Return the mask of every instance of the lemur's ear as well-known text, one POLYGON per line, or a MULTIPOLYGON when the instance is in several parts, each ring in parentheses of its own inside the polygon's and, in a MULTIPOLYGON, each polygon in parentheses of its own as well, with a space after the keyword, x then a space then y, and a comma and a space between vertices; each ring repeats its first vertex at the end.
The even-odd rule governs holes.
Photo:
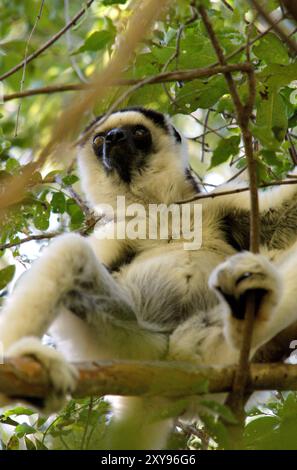
POLYGON ((176 127, 172 126, 173 132, 175 139, 178 143, 181 143, 182 139, 181 136, 175 128, 176 127))

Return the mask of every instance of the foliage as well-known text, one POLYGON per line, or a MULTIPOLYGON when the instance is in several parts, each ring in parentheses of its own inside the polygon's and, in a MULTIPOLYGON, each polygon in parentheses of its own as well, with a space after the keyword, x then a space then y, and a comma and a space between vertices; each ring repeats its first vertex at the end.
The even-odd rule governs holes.
POLYGON ((0 417, 0 422, 2 426, 0 434, 1 438, 1 445, 2 449, 10 450, 19 449, 35 450, 58 449, 76 449, 85 450, 98 449, 102 448, 102 442, 108 418, 109 404, 101 398, 88 398, 75 401, 71 400, 60 414, 56 417, 47 418, 39 415, 31 409, 20 406, 4 411, 0 417))
MULTIPOLYGON (((297 95, 296 91, 297 63, 287 45, 272 31, 262 35, 263 25, 256 21, 248 24, 252 17, 250 3, 243 0, 232 0, 228 2, 205 2, 214 28, 229 63, 246 62, 246 42, 250 41, 250 56, 256 73, 256 98, 251 127, 257 164, 259 183, 283 178, 296 160, 297 95)), ((122 106, 141 104, 171 114, 175 122, 191 137, 190 155, 193 168, 198 169, 201 180, 219 172, 234 173, 247 165, 234 108, 224 76, 217 75, 207 78, 144 86, 124 99, 122 106)), ((61 158, 61 162, 55 162, 33 175, 26 197, 3 216, 0 222, 0 296, 5 295, 14 276, 15 268, 31 262, 30 250, 18 243, 24 238, 39 236, 42 244, 47 243, 47 236, 67 231, 89 232, 94 224, 94 220, 79 196, 79 183, 74 166, 61 158), (5 244, 14 245, 5 250, 5 244)), ((46 86, 78 83, 89 78, 95 69, 100 70, 112 56, 117 35, 127 23, 132 10, 129 0, 95 0, 92 6, 70 30, 35 60, 27 64, 23 81, 23 69, 4 79, 4 95, 18 92, 22 89, 34 89, 46 86)), ((85 448, 100 448, 105 429, 109 424, 108 406, 104 400, 95 398, 73 401, 55 418, 46 419, 27 408, 17 407, 3 412, 0 418, 2 449, 85 448)), ((218 60, 200 18, 193 15, 188 0, 172 1, 168 13, 155 24, 152 34, 139 47, 137 52, 125 71, 125 78, 142 78, 163 72, 213 66, 218 60)), ((51 127, 57 117, 57 111, 76 98, 74 92, 62 93, 37 95, 20 100, 10 100, 0 105, 0 183, 25 171, 49 138, 51 127)), ((42 2, 38 0, 3 0, 0 15, 0 65, 1 75, 24 59, 26 48, 29 55, 57 33, 84 4, 83 0, 44 2, 39 21, 37 17, 42 2)), ((245 430, 245 446, 250 449, 295 448, 297 402, 295 394, 289 394, 253 411, 245 430)), ((209 434, 209 448, 229 448, 227 423, 232 423, 233 418, 225 407, 204 403, 207 412, 203 415, 201 427, 209 434)), ((103 100, 94 104, 94 114, 105 111, 121 93, 122 89, 112 89, 103 100)), ((233 74, 241 99, 246 101, 248 93, 247 74, 238 72, 233 74)), ((202 441, 189 432, 188 447, 203 448, 202 441)), ((184 446, 186 434, 177 433, 173 445, 184 446)), ((264 3, 268 13, 279 7, 279 1, 270 1, 264 3)), ((293 21, 289 19, 289 28, 294 29, 293 21)), ((82 126, 91 116, 84 116, 82 126)))

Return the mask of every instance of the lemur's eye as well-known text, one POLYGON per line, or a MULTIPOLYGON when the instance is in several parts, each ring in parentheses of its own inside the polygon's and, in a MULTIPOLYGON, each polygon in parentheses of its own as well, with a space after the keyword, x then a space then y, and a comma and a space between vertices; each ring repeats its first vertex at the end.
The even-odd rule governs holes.
POLYGON ((103 145, 104 141, 104 135, 100 134, 98 134, 94 136, 93 141, 93 147, 97 149, 101 146, 103 145))
POLYGON ((139 125, 135 127, 133 131, 133 135, 140 138, 146 136, 148 132, 148 131, 144 126, 140 125, 139 125))

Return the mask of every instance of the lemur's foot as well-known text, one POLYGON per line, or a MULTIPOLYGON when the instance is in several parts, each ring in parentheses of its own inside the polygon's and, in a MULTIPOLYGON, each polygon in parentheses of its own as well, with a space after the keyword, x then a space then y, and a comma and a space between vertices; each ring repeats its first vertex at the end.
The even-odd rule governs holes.
POLYGON ((46 414, 50 414, 59 410, 63 407, 66 401, 67 395, 72 393, 75 388, 77 376, 77 372, 75 368, 67 362, 59 352, 52 348, 42 344, 39 339, 32 337, 27 337, 18 341, 11 346, 7 352, 8 357, 23 356, 27 356, 32 357, 41 364, 48 374, 51 384, 51 391, 48 397, 44 399, 29 399, 25 398, 25 400, 46 414))
POLYGON ((210 276, 209 283, 210 287, 215 290, 220 299, 224 302, 227 307, 227 314, 225 320, 225 331, 227 336, 236 347, 240 347, 243 327, 243 320, 245 316, 247 296, 253 290, 256 304, 256 315, 254 327, 253 342, 253 346, 262 341, 263 333, 271 316, 280 297, 282 284, 281 279, 274 266, 270 263, 268 259, 259 254, 253 254, 249 252, 235 254, 217 267, 210 276))

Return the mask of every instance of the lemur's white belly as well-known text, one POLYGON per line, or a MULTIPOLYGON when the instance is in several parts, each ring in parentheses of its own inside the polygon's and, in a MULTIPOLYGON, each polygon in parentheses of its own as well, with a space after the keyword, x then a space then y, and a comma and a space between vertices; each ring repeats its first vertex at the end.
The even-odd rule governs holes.
POLYGON ((138 320, 155 326, 157 330, 163 331, 170 330, 197 311, 202 310, 206 311, 217 303, 217 299, 208 287, 209 276, 213 269, 225 259, 226 255, 222 253, 199 250, 195 251, 187 251, 179 248, 168 250, 160 248, 138 256, 130 265, 123 268, 116 278, 131 292, 133 301, 136 306, 136 313, 138 320))

